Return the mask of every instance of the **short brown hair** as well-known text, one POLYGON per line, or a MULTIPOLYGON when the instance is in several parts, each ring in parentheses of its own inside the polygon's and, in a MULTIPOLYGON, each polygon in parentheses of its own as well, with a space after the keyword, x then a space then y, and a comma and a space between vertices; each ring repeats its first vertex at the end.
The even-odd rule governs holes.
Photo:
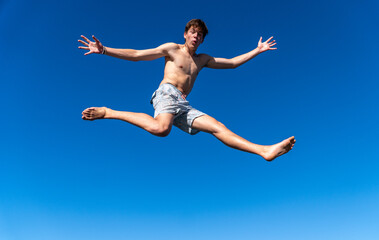
POLYGON ((199 28, 203 35, 203 40, 208 33, 208 30, 206 24, 200 19, 191 19, 186 25, 185 29, 185 33, 187 33, 189 29, 193 26, 195 28, 199 28))

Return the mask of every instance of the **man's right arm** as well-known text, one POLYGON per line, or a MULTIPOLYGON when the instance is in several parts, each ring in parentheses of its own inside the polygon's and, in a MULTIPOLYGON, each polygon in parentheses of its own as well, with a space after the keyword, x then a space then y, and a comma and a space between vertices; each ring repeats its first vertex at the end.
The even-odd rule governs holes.
POLYGON ((173 43, 167 43, 162 45, 161 45, 156 48, 142 50, 126 49, 118 49, 106 47, 104 47, 105 49, 104 54, 110 56, 126 60, 133 61, 148 61, 157 59, 163 57, 168 56, 170 50, 177 48, 177 44, 173 43))
POLYGON ((84 54, 86 55, 93 53, 102 54, 126 60, 133 61, 147 61, 156 59, 161 57, 168 56, 170 50, 174 50, 174 49, 178 48, 178 45, 174 43, 167 43, 160 46, 156 48, 142 50, 126 49, 117 49, 103 46, 99 40, 93 36, 94 42, 91 41, 84 36, 81 37, 87 42, 80 40, 78 41, 85 45, 78 48, 88 50, 90 51, 84 54))

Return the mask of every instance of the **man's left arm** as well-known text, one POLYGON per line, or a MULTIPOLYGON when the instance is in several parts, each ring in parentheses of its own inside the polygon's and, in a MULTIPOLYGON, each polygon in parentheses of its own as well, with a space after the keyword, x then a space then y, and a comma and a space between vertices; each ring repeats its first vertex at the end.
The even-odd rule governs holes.
POLYGON ((277 44, 276 43, 272 36, 267 40, 264 42, 262 42, 262 37, 261 37, 258 43, 258 47, 253 50, 249 52, 235 57, 230 59, 222 58, 216 58, 209 56, 209 58, 205 67, 217 69, 226 69, 235 68, 247 62, 261 53, 262 53, 269 50, 274 50, 278 49, 272 47, 277 44))

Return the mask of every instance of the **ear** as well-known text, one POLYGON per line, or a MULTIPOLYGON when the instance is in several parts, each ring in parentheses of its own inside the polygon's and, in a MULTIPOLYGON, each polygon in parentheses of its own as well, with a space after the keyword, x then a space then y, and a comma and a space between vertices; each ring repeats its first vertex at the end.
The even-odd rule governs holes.
POLYGON ((187 33, 188 32, 184 32, 184 37, 186 40, 187 33))

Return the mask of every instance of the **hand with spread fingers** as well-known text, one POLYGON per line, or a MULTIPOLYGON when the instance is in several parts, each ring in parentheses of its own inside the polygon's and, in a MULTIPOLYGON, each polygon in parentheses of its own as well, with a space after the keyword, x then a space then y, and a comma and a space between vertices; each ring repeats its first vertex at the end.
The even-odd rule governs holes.
POLYGON ((77 48, 88 50, 90 50, 83 55, 88 55, 94 53, 100 54, 104 54, 104 48, 105 48, 97 38, 93 35, 92 38, 96 41, 94 42, 90 41, 89 39, 82 35, 80 36, 86 41, 80 40, 77 41, 81 43, 85 46, 80 46, 77 48))
POLYGON ((276 44, 275 40, 271 40, 274 38, 272 37, 271 37, 267 40, 264 42, 262 42, 262 37, 260 37, 260 39, 258 43, 258 48, 262 54, 262 52, 264 52, 268 50, 275 50, 278 48, 271 48, 276 44))

